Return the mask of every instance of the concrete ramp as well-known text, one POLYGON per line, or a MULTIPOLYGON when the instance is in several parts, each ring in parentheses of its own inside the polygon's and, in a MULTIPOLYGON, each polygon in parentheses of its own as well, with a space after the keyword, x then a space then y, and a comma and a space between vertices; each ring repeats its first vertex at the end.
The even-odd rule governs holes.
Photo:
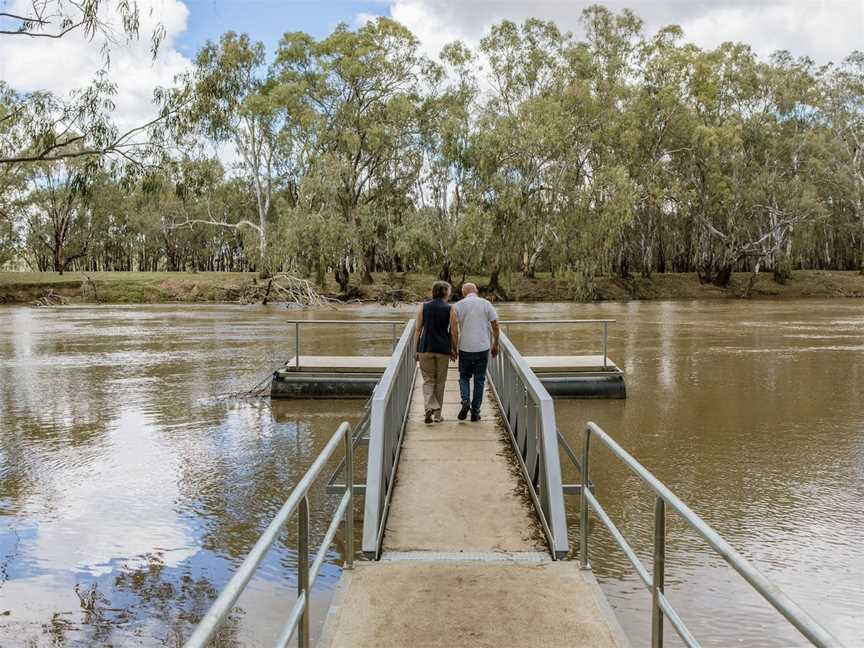
POLYGON ((457 373, 454 366, 449 372, 443 411, 444 423, 424 424, 422 390, 419 374, 413 392, 383 544, 382 560, 357 564, 354 570, 344 572, 318 645, 333 648, 519 647, 560 646, 610 648, 628 645, 592 575, 573 562, 552 560, 505 429, 497 422, 497 407, 487 391, 479 423, 457 421, 460 404, 457 373))
POLYGON ((518 492, 518 467, 505 432, 497 422, 494 401, 487 388, 479 422, 459 421, 456 416, 460 408, 457 370, 453 367, 449 370, 443 410, 444 422, 428 425, 423 423, 424 409, 421 380, 418 375, 414 389, 391 506, 383 542, 384 551, 488 552, 541 551, 545 548, 542 530, 537 522, 529 499, 518 492))

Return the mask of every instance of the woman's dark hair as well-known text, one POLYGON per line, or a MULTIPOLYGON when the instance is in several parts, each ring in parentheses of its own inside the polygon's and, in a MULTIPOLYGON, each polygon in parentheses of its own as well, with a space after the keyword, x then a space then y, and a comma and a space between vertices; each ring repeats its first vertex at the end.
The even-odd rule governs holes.
POLYGON ((451 289, 450 283, 443 281, 435 281, 432 287, 432 299, 443 299, 447 296, 451 289))

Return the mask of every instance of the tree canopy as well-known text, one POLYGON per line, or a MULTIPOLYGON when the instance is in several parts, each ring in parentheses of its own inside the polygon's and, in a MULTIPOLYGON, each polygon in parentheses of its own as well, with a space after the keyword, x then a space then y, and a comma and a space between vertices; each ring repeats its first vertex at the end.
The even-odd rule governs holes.
POLYGON ((796 268, 864 269, 864 54, 855 51, 840 63, 821 65, 784 51, 761 60, 747 44, 729 42, 708 50, 689 43, 676 25, 646 35, 637 14, 592 6, 583 13, 584 34, 579 38, 547 21, 501 22, 491 27, 475 49, 458 42, 448 44, 434 61, 424 56, 417 38, 399 23, 383 17, 352 29, 342 24, 321 40, 299 31, 285 34, 273 53, 247 35, 229 32, 200 49, 191 71, 159 95, 164 101, 158 132, 147 132, 146 142, 111 130, 108 79, 97 78, 92 89, 83 89, 73 111, 46 92, 23 98, 0 83, 0 263, 15 255, 37 269, 288 270, 322 279, 331 271, 346 291, 352 272, 368 283, 375 271, 431 270, 448 279, 454 273, 482 272, 490 276, 490 290, 505 295, 509 273, 547 271, 570 280, 579 296, 590 297, 598 273, 698 272, 703 281, 727 286, 733 271, 771 271, 779 282, 796 268), (136 174, 121 173, 103 160, 124 157, 123 143, 134 141, 136 174), (27 110, 43 119, 22 119, 27 110))

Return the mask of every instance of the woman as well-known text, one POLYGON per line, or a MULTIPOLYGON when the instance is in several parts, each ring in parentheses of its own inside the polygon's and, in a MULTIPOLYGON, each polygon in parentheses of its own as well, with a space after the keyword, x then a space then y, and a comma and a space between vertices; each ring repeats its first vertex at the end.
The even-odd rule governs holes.
POLYGON ((425 424, 443 421, 441 412, 449 361, 457 358, 458 342, 458 327, 455 310, 446 302, 451 292, 450 283, 436 280, 432 288, 432 299, 424 303, 419 310, 416 329, 417 355, 423 381, 423 390, 425 410, 425 424))

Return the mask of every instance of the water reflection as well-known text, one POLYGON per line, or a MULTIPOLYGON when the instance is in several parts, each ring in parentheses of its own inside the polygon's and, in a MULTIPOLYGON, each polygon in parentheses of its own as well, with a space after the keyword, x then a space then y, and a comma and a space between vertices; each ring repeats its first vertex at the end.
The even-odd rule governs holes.
MULTIPOLYGON (((55 309, 1 308, 0 317, 0 645, 179 645, 342 420, 357 421, 362 401, 218 401, 212 396, 246 388, 293 352, 288 317, 406 317, 414 310, 355 307, 339 311, 287 313, 279 307, 133 307, 55 309)), ((786 303, 758 302, 505 305, 499 310, 511 318, 613 317, 620 322, 610 330, 610 355, 628 371, 628 401, 558 401, 556 410, 560 428, 574 444, 588 419, 599 423, 798 601, 852 646, 864 635, 862 620, 864 561, 857 549, 864 520, 864 415, 859 402, 864 389, 864 309, 855 301, 786 303)), ((802 641, 675 517, 669 519, 668 593, 705 646, 727 646, 731 636, 750 646, 803 646, 802 641)), ((226 646, 271 644, 295 598, 296 527, 292 521, 252 582, 222 640, 226 646)), ((600 449, 593 459, 598 496, 647 563, 650 559, 652 501, 644 487, 600 449)), ((592 529, 594 567, 624 625, 638 645, 646 638, 649 602, 623 557, 598 525, 592 529)), ((512 327, 511 336, 526 354, 600 352, 600 328, 543 328, 512 327)), ((391 331, 337 327, 304 331, 303 350, 312 353, 388 353, 391 331)), ((332 549, 314 596, 315 627, 319 628, 342 557, 332 549)), ((322 537, 337 499, 320 484, 311 496, 313 538, 322 537)), ((577 501, 568 501, 570 520, 577 521, 577 501)), ((565 482, 577 478, 565 467, 565 482)))
MULTIPOLYGON (((864 414, 859 405, 864 390, 861 351, 851 344, 838 349, 834 335, 860 336, 864 326, 864 310, 857 302, 787 304, 696 304, 674 308, 661 304, 642 304, 638 317, 624 320, 612 338, 611 355, 628 357, 628 402, 563 401, 556 404, 557 419, 572 443, 579 443, 583 421, 597 421, 790 595, 850 645, 859 644, 864 628, 858 612, 863 602, 864 562, 854 539, 864 518, 859 505, 864 492, 864 414), (669 386, 670 364, 676 379, 669 386)), ((808 644, 762 601, 678 519, 669 520, 667 575, 674 580, 668 592, 703 645, 726 646, 733 637, 746 645, 796 646, 808 644)), ((603 449, 592 457, 600 500, 650 566, 653 501, 646 489, 603 449)), ((632 637, 646 637, 649 602, 623 556, 599 524, 591 530, 594 543, 593 565, 632 637)), ((620 305, 588 307, 584 316, 615 315, 620 305)), ((570 501, 570 516, 576 516, 579 504, 570 501)))
MULTIPOLYGON (((284 309, 187 308, 122 308, 0 309, 0 435, 0 644, 61 645, 179 645, 228 578, 341 420, 356 420, 361 403, 287 403, 216 401, 209 397, 247 386, 286 352, 284 309)), ((240 603, 237 617, 224 633, 223 645, 271 643, 295 597, 296 529, 290 524, 240 603)), ((322 537, 336 500, 321 487, 312 493, 313 541, 322 537)), ((319 623, 342 558, 332 549, 321 577, 316 614, 319 623)), ((367 347, 390 344, 370 337, 367 347)))

